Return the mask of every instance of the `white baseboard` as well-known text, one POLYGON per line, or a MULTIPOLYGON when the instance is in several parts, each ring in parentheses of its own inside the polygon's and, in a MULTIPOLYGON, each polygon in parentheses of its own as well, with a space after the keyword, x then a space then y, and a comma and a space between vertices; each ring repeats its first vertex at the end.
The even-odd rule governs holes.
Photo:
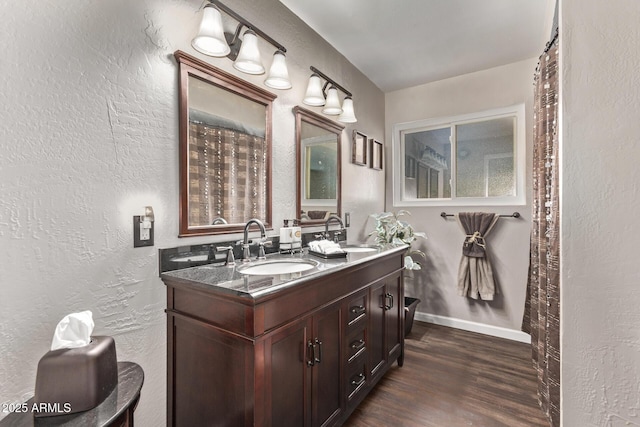
POLYGON ((530 335, 521 331, 474 322, 445 316, 416 312, 414 319, 416 320, 459 329, 483 334, 507 339, 530 344, 531 340, 530 335))

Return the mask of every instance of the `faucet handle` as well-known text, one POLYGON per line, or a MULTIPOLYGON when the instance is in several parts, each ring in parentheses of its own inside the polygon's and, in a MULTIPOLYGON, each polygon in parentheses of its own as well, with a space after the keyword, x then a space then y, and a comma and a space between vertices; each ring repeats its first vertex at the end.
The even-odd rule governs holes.
POLYGON ((318 233, 314 234, 314 238, 317 239, 324 239, 322 240, 326 239, 326 237, 325 233, 321 232, 322 233, 318 233))
POLYGON ((262 260, 266 259, 266 256, 264 247, 267 246, 271 246, 273 242, 269 240, 261 240, 258 245, 259 246, 258 250, 258 254, 257 258, 258 260, 262 260))
POLYGON ((233 246, 222 246, 220 247, 216 247, 216 251, 218 252, 227 251, 227 257, 225 263, 226 266, 231 267, 235 265, 235 260, 233 250, 233 246))

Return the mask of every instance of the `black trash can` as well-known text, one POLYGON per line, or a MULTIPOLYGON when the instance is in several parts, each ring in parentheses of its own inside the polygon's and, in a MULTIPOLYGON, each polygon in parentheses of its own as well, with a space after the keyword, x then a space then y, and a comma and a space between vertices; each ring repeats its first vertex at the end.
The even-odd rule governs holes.
POLYGON ((420 299, 416 298, 408 297, 404 298, 405 322, 405 338, 411 331, 417 306, 421 301, 420 299))

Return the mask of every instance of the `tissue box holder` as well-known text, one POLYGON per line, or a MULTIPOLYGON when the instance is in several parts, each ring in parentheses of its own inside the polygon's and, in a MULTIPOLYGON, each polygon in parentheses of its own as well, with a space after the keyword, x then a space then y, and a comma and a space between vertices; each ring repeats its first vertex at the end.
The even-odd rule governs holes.
POLYGON ((42 407, 48 407, 52 412, 42 411, 34 412, 34 416, 39 417, 61 415, 85 411, 96 407, 111 393, 118 383, 117 362, 115 343, 112 337, 106 336, 93 336, 90 343, 83 347, 50 351, 41 358, 38 364, 34 402, 42 407))
POLYGON ((339 252, 327 254, 310 250, 307 252, 311 255, 322 258, 326 259, 345 258, 346 258, 348 253, 346 252, 339 252))

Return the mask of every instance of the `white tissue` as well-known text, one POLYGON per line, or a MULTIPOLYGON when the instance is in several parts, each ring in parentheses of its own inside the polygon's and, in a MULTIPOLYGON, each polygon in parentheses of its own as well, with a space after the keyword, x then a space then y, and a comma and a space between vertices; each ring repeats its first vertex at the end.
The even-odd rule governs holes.
POLYGON ((92 312, 88 310, 83 312, 73 313, 66 316, 58 323, 53 336, 51 347, 51 351, 64 348, 78 348, 89 344, 91 339, 90 337, 94 327, 94 322, 92 318, 92 312))
POLYGON ((321 240, 317 241, 313 241, 309 242, 309 248, 313 251, 318 253, 329 254, 340 253, 344 253, 341 247, 337 243, 326 240, 321 240))

